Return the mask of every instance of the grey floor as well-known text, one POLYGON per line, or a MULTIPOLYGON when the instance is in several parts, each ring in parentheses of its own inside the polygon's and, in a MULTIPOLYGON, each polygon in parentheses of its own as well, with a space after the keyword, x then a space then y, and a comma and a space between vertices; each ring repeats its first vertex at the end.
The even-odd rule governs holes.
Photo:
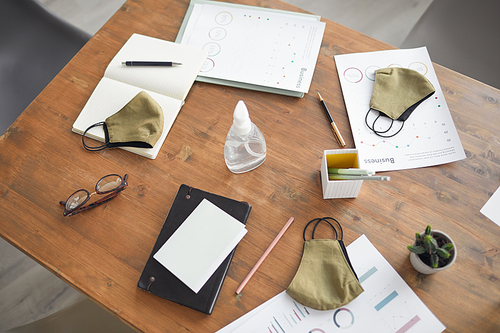
MULTIPOLYGON (((0 238, 0 332, 40 319, 69 305, 84 297, 78 292, 5 241, 0 238)), ((326 18, 344 25, 395 46, 400 46, 414 25, 433 0, 284 0, 287 2, 313 13, 319 14, 326 18)), ((126 1, 122 0, 39 0, 51 10, 71 23, 90 34, 95 34, 100 28, 121 6, 126 1)))
MULTIPOLYGON (((283 0, 286 2, 333 21, 395 46, 399 47, 415 24, 429 6, 433 0, 283 0)), ((39 0, 56 13, 81 29, 91 34, 95 34, 98 30, 120 7, 126 1, 122 0, 39 0)))

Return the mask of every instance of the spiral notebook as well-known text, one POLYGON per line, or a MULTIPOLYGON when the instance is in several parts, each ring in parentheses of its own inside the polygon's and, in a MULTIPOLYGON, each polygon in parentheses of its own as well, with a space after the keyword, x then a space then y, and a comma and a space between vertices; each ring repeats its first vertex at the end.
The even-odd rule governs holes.
POLYGON ((183 184, 179 189, 160 233, 145 266, 137 285, 141 289, 161 297, 207 314, 211 314, 215 305, 234 253, 234 248, 197 292, 192 289, 180 278, 166 268, 154 256, 173 237, 177 230, 182 230, 182 225, 205 199, 245 226, 251 207, 248 203, 235 200, 188 186, 183 184))

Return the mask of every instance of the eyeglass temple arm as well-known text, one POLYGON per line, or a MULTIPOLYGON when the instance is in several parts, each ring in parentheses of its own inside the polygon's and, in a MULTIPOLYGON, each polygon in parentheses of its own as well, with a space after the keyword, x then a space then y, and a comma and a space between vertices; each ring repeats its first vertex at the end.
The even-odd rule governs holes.
MULTIPOLYGON (((106 203, 114 198, 122 191, 128 187, 128 183, 126 182, 128 178, 128 174, 125 174, 121 185, 112 193, 86 206, 84 206, 80 207, 75 210, 70 212, 67 216, 71 216, 85 211, 96 207, 105 203, 106 203)), ((62 205, 66 205, 66 201, 60 201, 59 203, 62 205)))
POLYGON ((108 202, 116 197, 123 189, 121 189, 108 195, 88 205, 80 207, 68 214, 68 216, 70 216, 83 212, 101 205, 108 202))

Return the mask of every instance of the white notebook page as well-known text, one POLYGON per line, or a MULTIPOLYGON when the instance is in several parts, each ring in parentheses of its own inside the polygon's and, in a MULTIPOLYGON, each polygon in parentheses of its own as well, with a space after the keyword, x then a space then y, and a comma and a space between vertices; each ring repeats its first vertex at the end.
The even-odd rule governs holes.
POLYGON ((123 82, 178 99, 184 100, 190 89, 197 75, 207 56, 207 52, 203 50, 196 48, 178 44, 171 42, 137 34, 133 34, 111 61, 106 70, 104 76, 119 81, 123 82), (181 66, 167 67, 146 67, 142 66, 134 67, 121 65, 126 61, 170 61, 183 63, 181 66))

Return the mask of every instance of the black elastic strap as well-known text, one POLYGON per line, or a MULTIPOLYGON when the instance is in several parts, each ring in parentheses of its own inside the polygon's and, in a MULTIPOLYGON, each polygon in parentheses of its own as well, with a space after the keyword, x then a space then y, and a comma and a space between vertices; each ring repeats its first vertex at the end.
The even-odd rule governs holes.
POLYGON ((85 149, 91 151, 99 151, 104 149, 108 147, 109 140, 108 137, 107 132, 107 128, 105 122, 99 122, 87 128, 83 134, 82 138, 82 142, 85 149), (94 147, 88 146, 85 142, 86 133, 91 129, 102 125, 106 135, 106 140, 107 142, 100 146, 96 146, 94 147))
POLYGON ((335 233, 336 239, 337 240, 342 241, 343 237, 343 230, 339 222, 335 219, 331 217, 324 217, 322 218, 316 218, 308 222, 304 229, 303 234, 303 238, 305 242, 306 238, 306 231, 308 227, 311 223, 316 222, 316 223, 313 229, 312 235, 312 239, 314 239, 315 231, 319 224, 323 221, 329 224, 333 229, 335 233), (335 226, 329 221, 327 220, 332 220, 336 222, 339 227, 340 231, 340 238, 339 240, 339 235, 335 226))
POLYGON ((402 121, 402 124, 400 129, 395 133, 391 135, 384 135, 382 134, 386 133, 392 128, 394 121, 395 120, 391 119, 391 124, 387 130, 383 131, 379 131, 375 130, 375 125, 378 120, 381 116, 382 115, 380 111, 378 111, 379 113, 378 115, 373 122, 371 127, 368 123, 368 116, 370 112, 372 109, 370 108, 366 114, 365 119, 365 123, 370 130, 372 131, 377 135, 381 137, 388 138, 392 137, 396 135, 402 130, 404 125, 404 121, 402 121))

